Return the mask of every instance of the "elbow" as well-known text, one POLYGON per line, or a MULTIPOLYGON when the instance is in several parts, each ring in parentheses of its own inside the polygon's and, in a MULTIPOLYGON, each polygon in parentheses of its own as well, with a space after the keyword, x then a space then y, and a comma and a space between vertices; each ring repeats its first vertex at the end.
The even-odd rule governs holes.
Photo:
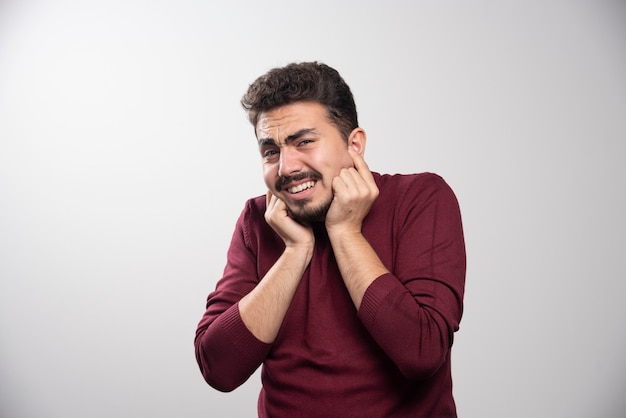
POLYGON ((416 381, 428 379, 432 377, 436 374, 449 362, 451 349, 451 342, 450 337, 447 332, 438 327, 433 327, 429 333, 421 333, 415 336, 411 348, 400 351, 396 351, 395 362, 401 374, 407 379, 416 381))
POLYGON ((204 373, 203 371, 203 376, 206 382, 213 388, 221 392, 231 392, 240 386, 243 382, 234 381, 226 376, 215 376, 210 373, 204 373))
POLYGON ((429 379, 437 373, 447 361, 449 350, 445 350, 441 348, 430 350, 430 353, 421 353, 410 358, 402 359, 396 363, 397 366, 400 372, 406 380, 419 381, 429 379))
POLYGON ((220 361, 216 358, 212 358, 202 346, 202 345, 196 342, 195 353, 198 366, 205 381, 213 388, 221 392, 231 392, 242 384, 247 378, 242 378, 233 373, 233 370, 229 370, 224 361, 220 361))
POLYGON ((195 341, 195 356, 201 373, 205 381, 213 388, 221 392, 230 392, 242 385, 250 376, 255 369, 251 367, 249 368, 239 360, 228 356, 229 346, 218 344, 209 344, 211 339, 207 338, 206 334, 199 334, 195 341))
POLYGON ((430 320, 422 322, 421 332, 412 335, 412 340, 411 349, 407 349, 398 354, 396 362, 401 373, 405 378, 418 381, 431 378, 439 372, 445 365, 449 365, 453 336, 446 322, 440 317, 436 315, 427 315, 430 320))
POLYGON ((203 356, 203 353, 197 350, 196 355, 197 361, 202 375, 207 384, 213 388, 221 392, 231 392, 244 383, 246 379, 237 378, 233 373, 226 370, 220 370, 220 367, 211 367, 211 363, 207 358, 203 356))

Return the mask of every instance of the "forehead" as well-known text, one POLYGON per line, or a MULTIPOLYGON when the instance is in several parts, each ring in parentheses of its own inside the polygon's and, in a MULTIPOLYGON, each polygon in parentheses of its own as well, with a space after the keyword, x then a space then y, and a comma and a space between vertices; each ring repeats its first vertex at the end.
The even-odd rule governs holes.
POLYGON ((257 138, 271 138, 275 140, 279 140, 301 129, 320 129, 326 124, 330 124, 327 115, 326 108, 321 104, 313 102, 298 102, 283 106, 260 114, 258 120, 256 127, 257 138))

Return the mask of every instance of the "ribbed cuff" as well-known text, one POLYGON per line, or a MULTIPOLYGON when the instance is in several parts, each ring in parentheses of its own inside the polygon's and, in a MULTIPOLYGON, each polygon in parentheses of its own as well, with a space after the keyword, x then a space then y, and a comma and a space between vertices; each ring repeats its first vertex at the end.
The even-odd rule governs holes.
POLYGON ((264 358, 271 347, 271 344, 264 343, 255 337, 244 324, 239 312, 238 304, 235 304, 223 313, 220 320, 225 333, 235 348, 241 352, 245 356, 252 359, 264 358))
POLYGON ((370 284, 365 293, 361 302, 358 314, 361 320, 368 330, 370 330, 375 320, 376 315, 382 303, 400 284, 397 278, 390 273, 387 273, 380 276, 370 284))

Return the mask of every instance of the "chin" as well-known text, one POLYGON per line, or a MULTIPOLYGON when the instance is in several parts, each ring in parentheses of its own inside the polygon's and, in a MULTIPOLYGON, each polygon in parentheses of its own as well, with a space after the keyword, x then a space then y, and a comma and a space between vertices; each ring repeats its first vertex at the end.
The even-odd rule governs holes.
POLYGON ((296 221, 302 224, 321 223, 325 221, 325 218, 328 211, 332 202, 332 198, 331 200, 320 205, 316 207, 310 207, 306 204, 300 205, 294 208, 290 208, 290 216, 296 221))

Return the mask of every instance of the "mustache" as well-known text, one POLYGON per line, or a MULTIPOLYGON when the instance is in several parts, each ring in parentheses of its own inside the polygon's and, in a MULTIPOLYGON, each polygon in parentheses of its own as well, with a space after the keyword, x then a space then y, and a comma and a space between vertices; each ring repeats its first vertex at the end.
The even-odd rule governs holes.
POLYGON ((293 175, 289 176, 280 176, 276 182, 275 186, 277 190, 282 190, 284 186, 292 182, 301 180, 309 178, 315 180, 321 180, 322 178, 321 174, 316 171, 312 170, 312 171, 297 173, 293 175))

